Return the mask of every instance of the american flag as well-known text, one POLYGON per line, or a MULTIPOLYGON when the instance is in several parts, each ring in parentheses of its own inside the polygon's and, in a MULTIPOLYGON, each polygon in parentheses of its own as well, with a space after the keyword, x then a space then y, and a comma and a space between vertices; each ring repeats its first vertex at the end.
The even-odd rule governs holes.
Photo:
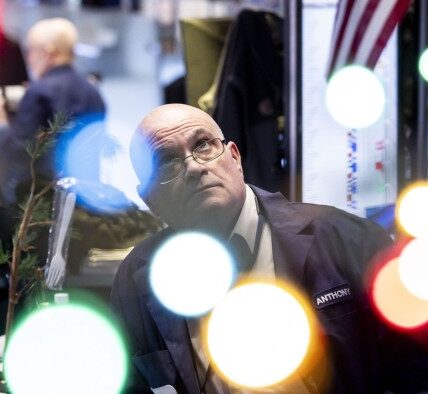
POLYGON ((356 64, 373 69, 376 64, 394 29, 404 16, 412 0, 339 0, 335 21, 330 54, 327 71, 327 76, 330 77, 332 73, 347 65, 356 64))

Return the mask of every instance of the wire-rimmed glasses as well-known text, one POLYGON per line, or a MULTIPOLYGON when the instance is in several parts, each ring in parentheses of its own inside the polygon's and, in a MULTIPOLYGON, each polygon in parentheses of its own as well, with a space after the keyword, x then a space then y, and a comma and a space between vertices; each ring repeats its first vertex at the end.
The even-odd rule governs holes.
POLYGON ((191 157, 199 164, 205 164, 219 157, 224 153, 226 141, 219 138, 213 138, 208 140, 204 140, 194 148, 191 155, 181 158, 177 157, 161 163, 156 167, 155 181, 163 185, 175 180, 185 174, 186 171, 185 160, 191 157))

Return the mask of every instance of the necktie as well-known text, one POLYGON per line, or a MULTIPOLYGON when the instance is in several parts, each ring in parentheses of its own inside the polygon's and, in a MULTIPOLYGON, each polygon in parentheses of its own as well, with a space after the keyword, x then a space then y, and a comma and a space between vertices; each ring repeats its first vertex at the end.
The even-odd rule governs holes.
POLYGON ((247 273, 251 271, 253 267, 256 260, 259 249, 261 237, 263 231, 264 223, 265 223, 263 217, 259 214, 258 220, 254 244, 253 250, 252 252, 245 238, 241 235, 237 233, 233 233, 229 240, 229 244, 237 265, 238 271, 242 273, 247 273))
POLYGON ((245 239, 240 234, 234 233, 229 241, 230 245, 231 252, 234 258, 237 265, 238 272, 249 272, 252 268, 254 262, 253 255, 245 239))

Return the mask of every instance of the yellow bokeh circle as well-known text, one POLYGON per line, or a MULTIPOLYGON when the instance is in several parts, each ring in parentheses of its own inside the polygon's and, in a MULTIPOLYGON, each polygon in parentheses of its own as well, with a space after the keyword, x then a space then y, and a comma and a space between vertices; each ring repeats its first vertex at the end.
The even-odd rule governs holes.
POLYGON ((397 208, 396 212, 397 220, 402 230, 403 230, 408 234, 414 237, 428 237, 428 183, 424 182, 420 182, 411 186, 403 192, 397 204, 397 208))
POLYGON ((311 326, 307 311, 302 302, 298 300, 294 292, 272 283, 260 282, 243 284, 230 291, 224 299, 213 311, 208 323, 207 338, 207 344, 212 363, 218 369, 219 373, 233 384, 249 388, 259 388, 277 384, 293 374, 306 357, 311 339, 311 326))

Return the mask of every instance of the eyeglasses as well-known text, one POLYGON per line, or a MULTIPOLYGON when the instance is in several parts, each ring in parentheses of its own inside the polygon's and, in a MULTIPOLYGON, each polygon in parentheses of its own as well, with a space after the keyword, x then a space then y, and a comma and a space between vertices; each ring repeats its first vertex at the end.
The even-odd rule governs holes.
POLYGON ((175 180, 185 174, 186 170, 185 164, 185 160, 191 157, 199 164, 205 164, 219 157, 224 153, 226 141, 219 138, 212 138, 214 139, 205 140, 198 144, 192 152, 192 154, 183 158, 174 158, 159 164, 154 178, 157 182, 163 185, 175 180))

